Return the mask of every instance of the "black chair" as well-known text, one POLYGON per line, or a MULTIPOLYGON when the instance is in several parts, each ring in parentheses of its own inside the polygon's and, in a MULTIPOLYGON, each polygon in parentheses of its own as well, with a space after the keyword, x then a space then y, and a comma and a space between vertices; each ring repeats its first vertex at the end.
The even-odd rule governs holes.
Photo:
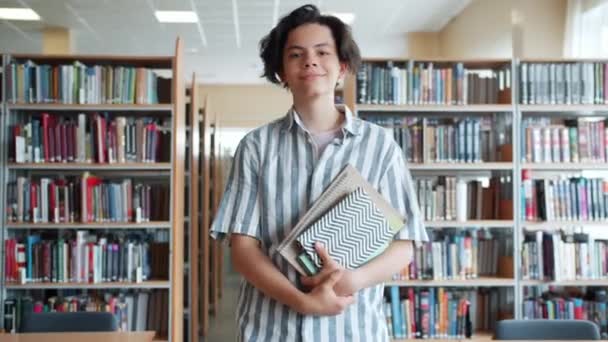
POLYGON ((24 333, 66 332, 110 332, 118 330, 117 322, 112 314, 107 312, 73 312, 63 313, 53 312, 51 313, 30 313, 25 315, 20 330, 24 333))
POLYGON ((495 334, 495 339, 500 340, 595 340, 600 340, 600 335, 599 328, 593 322, 584 320, 549 320, 537 319, 535 320, 504 320, 497 322, 495 334))

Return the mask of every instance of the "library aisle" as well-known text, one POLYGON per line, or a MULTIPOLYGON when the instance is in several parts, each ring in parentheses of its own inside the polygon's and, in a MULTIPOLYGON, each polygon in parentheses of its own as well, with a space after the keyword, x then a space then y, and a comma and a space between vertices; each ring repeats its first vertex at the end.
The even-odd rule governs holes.
POLYGON ((230 254, 227 250, 224 254, 224 280, 224 284, 222 296, 222 300, 220 301, 217 315, 210 318, 209 333, 207 337, 201 337, 199 341, 236 341, 235 316, 239 286, 241 279, 237 272, 232 269, 232 264, 230 258, 230 254))

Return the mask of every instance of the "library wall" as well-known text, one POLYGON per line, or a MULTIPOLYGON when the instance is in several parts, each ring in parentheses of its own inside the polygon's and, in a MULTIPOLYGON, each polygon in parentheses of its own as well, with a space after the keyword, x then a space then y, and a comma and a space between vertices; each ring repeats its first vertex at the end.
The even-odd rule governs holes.
POLYGON ((276 85, 269 84, 267 85, 205 85, 199 86, 199 103, 204 103, 205 99, 208 95, 214 111, 218 113, 222 127, 256 127, 283 116, 291 106, 292 102, 291 94, 287 91, 276 85))
POLYGON ((512 18, 517 17, 521 22, 523 40, 522 45, 522 56, 527 58, 540 57, 562 57, 567 0, 537 0, 533 1, 523 0, 474 0, 465 10, 446 25, 439 35, 440 54, 444 57, 453 58, 496 58, 511 57, 512 45, 512 18))

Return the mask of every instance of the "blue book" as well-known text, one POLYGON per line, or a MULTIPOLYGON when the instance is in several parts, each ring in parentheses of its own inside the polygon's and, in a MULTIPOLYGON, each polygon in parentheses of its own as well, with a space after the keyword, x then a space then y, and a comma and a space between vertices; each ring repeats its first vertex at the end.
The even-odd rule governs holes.
POLYGON ((401 310, 400 300, 399 295, 399 286, 391 286, 390 290, 391 304, 392 317, 393 335, 396 338, 403 338, 405 337, 402 330, 402 326, 403 316, 401 310))
POLYGON ((34 245, 40 242, 40 236, 36 235, 31 235, 27 236, 26 250, 27 256, 27 268, 26 272, 28 281, 33 281, 33 256, 33 251, 34 245))

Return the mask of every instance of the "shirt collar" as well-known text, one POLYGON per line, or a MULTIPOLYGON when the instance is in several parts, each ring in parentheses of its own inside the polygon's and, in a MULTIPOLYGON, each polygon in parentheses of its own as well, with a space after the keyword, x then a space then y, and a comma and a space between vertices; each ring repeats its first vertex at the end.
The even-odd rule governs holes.
MULTIPOLYGON (((344 124, 342 128, 343 132, 347 132, 352 135, 356 136, 360 134, 360 124, 354 116, 348 106, 341 104, 337 104, 336 108, 345 115, 345 120, 344 124)), ((299 116, 296 112, 294 107, 292 107, 285 116, 283 124, 283 129, 287 131, 291 130, 293 128, 294 124, 306 131, 306 129, 300 120, 299 116)))

